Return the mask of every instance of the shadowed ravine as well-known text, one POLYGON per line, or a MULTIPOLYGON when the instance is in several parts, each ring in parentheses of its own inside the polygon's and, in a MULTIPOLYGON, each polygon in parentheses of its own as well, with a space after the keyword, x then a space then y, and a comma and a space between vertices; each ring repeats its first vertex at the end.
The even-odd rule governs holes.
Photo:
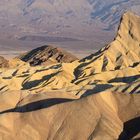
MULTIPOLYGON (((138 118, 135 118, 124 123, 124 127, 123 131, 120 135, 118 140, 130 140, 134 137, 139 133, 140 133, 140 117, 136 117, 138 118)), ((139 140, 140 138, 140 137, 138 138, 132 140, 139 140)))
POLYGON ((11 109, 10 109, 0 112, 0 114, 8 113, 13 112, 17 112, 21 113, 30 112, 46 108, 50 107, 54 105, 59 104, 66 102, 69 102, 73 100, 71 99, 56 98, 52 98, 54 99, 47 99, 34 102, 26 104, 26 105, 21 106, 11 109))
POLYGON ((26 104, 27 105, 19 106, 18 108, 18 106, 15 108, 10 109, 0 112, 0 114, 8 113, 13 112, 17 112, 22 113, 34 111, 50 107, 54 105, 60 104, 63 103, 72 101, 72 99, 64 99, 60 98, 56 99, 58 98, 54 98, 52 99, 47 99, 34 102, 26 104))

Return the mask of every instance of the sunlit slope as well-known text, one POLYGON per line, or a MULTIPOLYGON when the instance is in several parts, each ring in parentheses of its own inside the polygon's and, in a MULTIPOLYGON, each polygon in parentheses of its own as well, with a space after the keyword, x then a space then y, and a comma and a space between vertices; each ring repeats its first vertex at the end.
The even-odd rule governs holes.
MULTIPOLYGON (((113 140, 118 139, 120 135, 123 130, 123 126, 124 122, 128 122, 132 119, 139 116, 140 110, 140 106, 139 102, 140 96, 138 95, 130 95, 118 93, 113 93, 106 92, 86 97, 82 99, 70 102, 69 100, 62 99, 48 99, 46 98, 39 101, 34 101, 33 103, 30 99, 30 103, 24 103, 24 99, 17 105, 15 109, 8 110, 1 112, 0 117, 0 138, 6 140, 18 139, 22 140, 29 139, 34 139, 43 140, 47 139, 52 140, 52 139, 57 140, 76 140, 74 139, 81 140, 89 140, 87 139, 96 140, 102 140, 100 139, 109 140, 113 140), (66 101, 68 103, 62 103, 66 101), (49 100, 52 102, 50 104, 49 100)), ((26 96, 25 100, 27 100, 26 96)))
POLYGON ((67 56, 68 60, 74 59, 73 61, 65 61, 62 56, 61 61, 57 61, 60 51, 58 48, 53 49, 49 48, 54 51, 47 50, 43 51, 38 48, 17 58, 8 61, 3 58, 0 59, 2 63, 0 70, 0 139, 5 140, 9 140, 18 139, 23 140, 27 139, 48 140, 114 140, 125 140, 135 138, 139 139, 140 107, 140 37, 140 18, 132 13, 126 12, 122 17, 118 31, 114 41, 96 53, 81 60, 75 59, 76 57, 67 53, 62 53, 67 56), (43 60, 46 59, 46 64, 43 60))

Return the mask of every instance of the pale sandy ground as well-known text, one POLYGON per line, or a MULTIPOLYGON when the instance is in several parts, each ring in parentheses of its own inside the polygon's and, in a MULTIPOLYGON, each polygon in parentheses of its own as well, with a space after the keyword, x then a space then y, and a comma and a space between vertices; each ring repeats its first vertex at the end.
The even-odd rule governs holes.
POLYGON ((0 139, 5 140, 15 139, 26 140, 85 140, 126 140, 135 138, 139 138, 140 129, 138 125, 140 122, 140 93, 140 68, 140 18, 129 12, 124 14, 116 37, 114 41, 100 50, 98 53, 91 55, 79 61, 77 60, 71 63, 60 63, 31 67, 29 64, 18 59, 13 59, 9 61, 9 68, 1 68, 0 71, 0 139))

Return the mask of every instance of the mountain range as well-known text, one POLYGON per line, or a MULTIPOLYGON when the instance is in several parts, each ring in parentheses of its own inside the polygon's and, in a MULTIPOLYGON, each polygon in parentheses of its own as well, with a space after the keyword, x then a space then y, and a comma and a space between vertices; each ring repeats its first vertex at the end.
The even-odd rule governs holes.
POLYGON ((2 0, 0 2, 0 55, 10 57, 8 58, 14 57, 22 52, 29 51, 29 50, 46 44, 55 45, 58 47, 65 49, 71 52, 81 58, 86 56, 93 52, 93 53, 107 44, 113 40, 118 27, 119 22, 122 14, 127 10, 135 12, 139 15, 140 11, 140 0, 105 0, 77 0, 75 1, 67 0, 68 1, 60 0, 2 0))
POLYGON ((102 38, 107 32, 109 37, 113 30, 114 31, 118 24, 122 14, 127 10, 131 10, 139 14, 140 10, 140 0, 105 0, 107 1, 101 0, 79 0, 75 1, 67 0, 68 1, 60 0, 15 0, 17 1, 11 0, 0 0, 0 24, 1 36, 7 36, 10 38, 19 38, 25 35, 35 35, 50 36, 48 35, 55 36, 61 36, 85 39, 86 40, 101 37, 100 41, 104 39, 102 38))
MULTIPOLYGON (((24 140, 28 139, 39 140, 117 140, 140 140, 140 67, 140 17, 131 12, 125 12, 122 16, 116 36, 113 41, 96 52, 79 60, 73 55, 62 49, 48 45, 42 46, 20 55, 15 58, 8 60, 0 56, 0 140, 10 140, 17 139, 24 140)), ((54 1, 50 1, 52 5, 54 1)))

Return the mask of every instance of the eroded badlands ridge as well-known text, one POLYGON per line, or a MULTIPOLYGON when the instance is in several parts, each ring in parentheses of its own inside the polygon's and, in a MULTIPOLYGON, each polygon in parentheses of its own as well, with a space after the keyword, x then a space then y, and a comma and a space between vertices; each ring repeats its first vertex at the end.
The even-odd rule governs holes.
POLYGON ((19 57, 22 61, 29 62, 31 66, 43 65, 47 65, 55 63, 62 63, 60 62, 68 63, 72 62, 76 60, 78 60, 75 56, 59 48, 56 48, 52 46, 48 45, 49 46, 45 45, 47 46, 43 46, 35 49, 31 51, 26 53, 27 54, 22 55, 19 57))
POLYGON ((137 93, 140 93, 140 18, 132 13, 126 12, 122 17, 118 32, 113 42, 97 52, 81 60, 77 60, 73 55, 63 51, 63 55, 58 61, 58 57, 60 54, 60 50, 55 48, 44 46, 42 51, 38 48, 8 62, 9 68, 2 67, 0 70, 0 137, 2 140, 19 139, 23 140, 27 139, 50 140, 97 140, 117 140, 115 139, 123 140, 135 138, 139 138, 140 127, 136 124, 140 124, 140 101, 140 95, 137 93))
MULTIPOLYGON (((118 93, 111 93, 107 92, 105 93, 101 93, 90 96, 84 98, 79 100, 71 101, 67 99, 48 98, 47 93, 36 95, 29 95, 22 101, 18 104, 16 104, 16 108, 12 109, 8 109, 8 105, 6 111, 1 112, 0 119, 0 133, 1 139, 8 140, 18 139, 23 140, 28 139, 47 140, 45 139, 54 140, 52 139, 59 140, 100 140, 104 139, 105 140, 128 139, 134 136, 137 131, 137 128, 133 130, 130 126, 130 130, 123 128, 124 121, 128 125, 133 125, 137 126, 140 122, 139 118, 140 112, 140 103, 139 105, 140 95, 129 95, 118 93), (132 119, 136 119, 136 123, 135 121, 131 123, 132 119)), ((13 97, 14 96, 19 96, 14 93, 13 97)))

